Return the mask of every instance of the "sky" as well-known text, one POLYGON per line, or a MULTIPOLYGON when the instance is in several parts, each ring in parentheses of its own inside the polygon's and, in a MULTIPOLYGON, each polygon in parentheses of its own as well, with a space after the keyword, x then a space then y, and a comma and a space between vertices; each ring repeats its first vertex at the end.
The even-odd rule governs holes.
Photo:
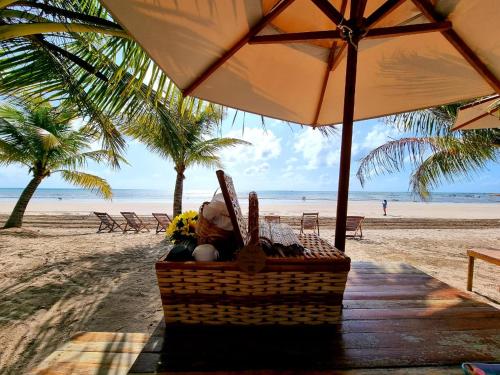
MULTIPOLYGON (((232 176, 239 191, 251 191, 281 190, 292 191, 336 191, 338 183, 341 133, 326 138, 317 130, 266 118, 264 130, 260 116, 239 113, 233 126, 234 111, 229 110, 223 122, 221 131, 222 135, 248 140, 252 146, 240 146, 226 150, 221 155, 225 171, 232 176)), ((125 165, 119 170, 112 170, 107 167, 90 163, 87 171, 103 177, 116 189, 149 189, 173 191, 175 180, 175 172, 171 161, 163 159, 149 151, 139 142, 129 139, 126 154, 126 158, 130 165, 125 165)), ((355 175, 361 158, 374 148, 399 135, 396 131, 379 120, 369 120, 354 123, 350 187, 352 191, 408 192, 411 169, 395 174, 379 176, 372 179, 362 188, 355 175)), ((490 164, 487 169, 478 174, 472 181, 464 180, 454 184, 443 184, 435 191, 444 192, 500 192, 500 164, 490 164)), ((186 171, 185 192, 214 191, 218 186, 214 170, 204 168, 194 167, 186 171)), ((28 171, 22 166, 0 167, 0 188, 24 188, 29 180, 28 171)), ((62 180, 56 174, 42 182, 41 188, 69 188, 73 187, 62 180)))

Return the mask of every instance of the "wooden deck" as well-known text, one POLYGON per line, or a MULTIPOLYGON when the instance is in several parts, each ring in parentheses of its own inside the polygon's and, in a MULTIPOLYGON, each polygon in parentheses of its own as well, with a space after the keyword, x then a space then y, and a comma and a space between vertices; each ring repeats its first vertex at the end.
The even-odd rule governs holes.
POLYGON ((341 375, 423 374, 446 375, 462 374, 459 365, 465 361, 500 361, 500 310, 472 299, 468 293, 457 290, 408 265, 385 266, 366 262, 357 262, 352 265, 345 294, 342 324, 332 328, 312 327, 304 329, 292 326, 279 328, 245 327, 219 327, 165 328, 161 322, 147 343, 144 335, 124 334, 88 333, 67 344, 50 356, 37 370, 37 375, 90 374, 126 374, 130 367, 129 374, 224 373, 242 370, 266 370, 266 374, 295 372, 341 375))
POLYGON ((333 370, 339 370, 338 374, 383 374, 386 368, 393 368, 390 373, 396 374, 394 367, 407 368, 399 370, 401 374, 426 373, 445 374, 462 373, 458 365, 465 361, 495 361, 500 359, 500 311, 491 306, 473 300, 468 293, 457 290, 406 264, 387 266, 366 262, 354 262, 350 273, 344 299, 343 322, 337 327, 326 329, 322 327, 298 328, 293 326, 280 328, 244 327, 229 328, 223 327, 169 328, 167 332, 161 323, 132 368, 130 374, 156 373, 163 374, 176 372, 211 371, 266 370, 270 373, 289 370, 324 371, 331 374, 333 370), (426 366, 426 372, 408 368, 426 366), (340 371, 349 369, 365 369, 353 371, 340 371))
POLYGON ((82 332, 72 337, 72 339, 50 355, 35 369, 30 373, 34 375, 91 375, 96 374, 123 375, 127 374, 130 368, 138 356, 148 340, 149 335, 142 333, 85 332, 82 332))

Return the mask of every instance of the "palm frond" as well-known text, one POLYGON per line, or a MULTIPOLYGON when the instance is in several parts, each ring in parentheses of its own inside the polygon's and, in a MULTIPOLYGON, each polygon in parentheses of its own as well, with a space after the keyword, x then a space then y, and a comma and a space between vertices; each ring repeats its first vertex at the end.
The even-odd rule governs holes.
POLYGON ((428 157, 414 170, 410 179, 410 185, 412 192, 424 200, 429 198, 431 190, 435 188, 441 184, 443 180, 452 183, 462 179, 471 179, 483 169, 489 161, 494 162, 498 160, 495 151, 491 148, 485 148, 483 144, 478 144, 473 141, 468 141, 464 142, 455 142, 439 149, 439 150, 428 157))
MULTIPOLYGON (((79 152, 69 156, 67 159, 62 160, 57 163, 59 167, 74 169, 83 168, 87 167, 89 161, 93 161, 99 163, 107 163, 110 167, 114 167, 113 161, 116 155, 115 155, 109 150, 92 150, 94 151, 83 152, 79 152)), ((129 164, 124 157, 118 156, 121 164, 129 164)))
POLYGON ((94 175, 82 172, 69 170, 60 170, 61 175, 64 180, 72 184, 83 188, 88 189, 100 195, 106 199, 112 199, 112 191, 110 186, 105 179, 94 175))
POLYGON ((385 122, 389 125, 393 125, 401 131, 423 136, 452 136, 449 131, 456 117, 458 109, 463 103, 457 103, 448 105, 410 112, 402 113, 386 117, 385 122))
POLYGON ((439 146, 432 137, 421 138, 415 137, 408 137, 390 141, 374 149, 361 159, 356 175, 362 186, 364 186, 368 180, 378 175, 396 172, 400 171, 404 167, 407 157, 410 164, 417 165, 423 161, 428 153, 431 153, 437 150, 439 146))

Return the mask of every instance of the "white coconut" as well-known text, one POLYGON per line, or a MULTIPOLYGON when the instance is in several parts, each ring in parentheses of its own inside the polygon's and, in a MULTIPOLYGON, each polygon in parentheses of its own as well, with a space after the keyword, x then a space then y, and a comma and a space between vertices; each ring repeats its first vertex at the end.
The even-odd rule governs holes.
POLYGON ((194 257, 196 261, 215 261, 219 258, 219 254, 217 250, 213 245, 209 244, 201 244, 203 245, 199 245, 194 249, 193 253, 193 257, 194 257))

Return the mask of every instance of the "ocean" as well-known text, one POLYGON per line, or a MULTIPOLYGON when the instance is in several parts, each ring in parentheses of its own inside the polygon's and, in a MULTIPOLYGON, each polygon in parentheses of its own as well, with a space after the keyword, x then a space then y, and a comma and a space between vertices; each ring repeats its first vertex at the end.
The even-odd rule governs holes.
MULTIPOLYGON (((257 191, 260 200, 268 200, 274 203, 288 203, 296 201, 336 201, 338 194, 334 191, 257 191)), ((130 201, 143 202, 172 201, 172 194, 161 190, 131 189, 113 189, 114 196, 112 201, 130 201)), ((493 193, 446 193, 440 192, 432 194, 430 202, 449 203, 500 203, 500 195, 493 193)), ((37 190, 33 199, 46 201, 55 200, 101 200, 98 196, 90 191, 81 189, 52 189, 42 188, 37 190)), ((414 195, 408 192, 383 192, 351 191, 348 198, 352 201, 381 201, 385 199, 391 202, 409 202, 420 201, 414 195)), ((185 191, 183 200, 200 202, 208 200, 212 197, 213 192, 203 191, 185 191)), ((20 196, 22 189, 18 188, 0 188, 0 201, 15 200, 20 196)), ((238 196, 243 200, 248 196, 248 192, 238 192, 238 196)))

